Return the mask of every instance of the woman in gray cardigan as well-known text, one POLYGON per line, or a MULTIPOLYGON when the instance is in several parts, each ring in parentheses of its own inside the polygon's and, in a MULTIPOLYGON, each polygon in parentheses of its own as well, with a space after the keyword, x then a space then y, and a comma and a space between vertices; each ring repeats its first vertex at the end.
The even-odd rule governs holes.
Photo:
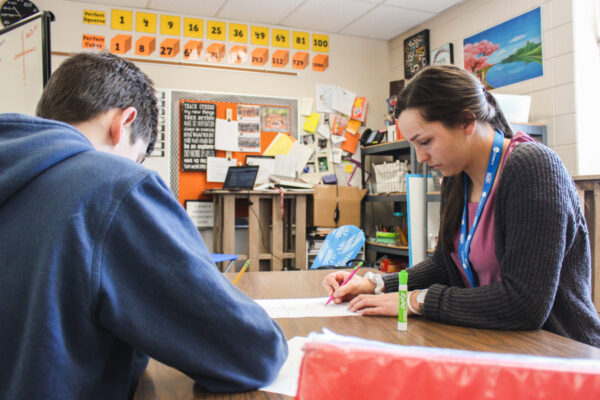
MULTIPOLYGON (((405 138, 414 146, 419 162, 426 162, 443 173, 440 239, 432 256, 408 270, 409 313, 446 323, 481 328, 516 330, 544 329, 600 348, 600 321, 591 300, 591 266, 589 236, 573 180, 556 153, 520 132, 514 134, 494 98, 474 76, 458 67, 445 65, 426 68, 413 79, 401 94, 397 107, 398 125, 405 138)), ((338 271, 324 278, 323 284, 336 303, 350 301, 349 308, 364 315, 398 315, 398 274, 356 276, 346 285, 339 287, 348 272, 338 271)))

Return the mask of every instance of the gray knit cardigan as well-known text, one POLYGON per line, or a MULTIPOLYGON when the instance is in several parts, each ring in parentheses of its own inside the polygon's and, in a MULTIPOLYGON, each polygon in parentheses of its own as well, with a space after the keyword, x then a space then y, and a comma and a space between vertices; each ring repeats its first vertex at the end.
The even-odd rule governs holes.
MULTIPOLYGON (((408 290, 428 288, 423 309, 424 317, 450 324, 481 328, 512 330, 531 330, 541 328, 600 348, 600 320, 591 300, 591 262, 589 236, 573 180, 557 155, 547 147, 535 142, 517 144, 507 160, 499 180, 495 200, 495 252, 501 266, 501 282, 475 288, 465 288, 456 265, 440 242, 432 256, 408 270, 408 290)), ((384 276, 385 292, 397 291, 398 287, 397 273, 384 276)), ((448 193, 449 187, 445 184, 442 188, 442 203, 448 193)))

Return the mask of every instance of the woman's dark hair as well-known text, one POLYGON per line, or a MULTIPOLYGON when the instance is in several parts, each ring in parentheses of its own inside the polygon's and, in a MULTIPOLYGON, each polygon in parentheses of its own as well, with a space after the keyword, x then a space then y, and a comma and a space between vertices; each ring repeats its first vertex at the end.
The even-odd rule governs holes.
POLYGON ((107 52, 95 53, 79 53, 65 60, 51 76, 37 105, 36 114, 41 117, 69 123, 76 123, 89 120, 113 108, 136 107, 137 115, 132 124, 132 144, 140 138, 148 143, 146 156, 152 152, 157 135, 157 125, 158 115, 157 102, 152 82, 140 69, 131 62, 107 52))
MULTIPOLYGON (((502 132, 506 138, 512 138, 513 132, 496 100, 472 74, 461 68, 451 65, 440 65, 425 68, 415 76, 401 93, 396 106, 395 114, 396 118, 406 109, 417 109, 424 120, 431 122, 437 121, 449 128, 454 128, 472 121, 487 123, 494 129, 502 132)), ((464 179, 462 173, 444 179, 443 190, 448 193, 444 200, 440 230, 441 242, 445 249, 450 252, 454 250, 454 238, 460 223, 464 203, 464 179)))

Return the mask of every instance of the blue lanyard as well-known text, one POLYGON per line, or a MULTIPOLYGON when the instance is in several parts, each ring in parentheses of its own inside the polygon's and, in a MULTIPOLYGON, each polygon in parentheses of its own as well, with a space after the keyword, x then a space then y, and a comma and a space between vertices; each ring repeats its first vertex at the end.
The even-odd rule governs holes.
POLYGON ((468 235, 466 233, 468 209, 468 178, 466 173, 463 173, 465 184, 465 192, 464 205, 461 226, 459 245, 459 256, 462 267, 469 281, 471 287, 475 287, 479 286, 479 282, 473 274, 471 265, 469 259, 470 246, 482 212, 494 182, 499 163, 499 161, 502 151, 504 136, 500 131, 496 130, 491 153, 487 168, 482 192, 474 219, 468 235))

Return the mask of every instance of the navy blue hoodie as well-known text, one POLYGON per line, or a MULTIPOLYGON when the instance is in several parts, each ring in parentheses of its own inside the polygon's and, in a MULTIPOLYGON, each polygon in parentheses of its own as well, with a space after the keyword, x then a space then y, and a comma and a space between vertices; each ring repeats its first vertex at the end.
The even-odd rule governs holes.
POLYGON ((273 380, 287 356, 286 340, 279 326, 254 302, 231 285, 216 268, 195 226, 157 174, 127 159, 95 150, 83 135, 68 124, 14 114, 2 114, 0 118, 0 372, 0 399, 122 399, 127 397, 131 382, 137 379, 136 352, 146 354, 183 372, 210 391, 242 391, 260 387, 273 380))

